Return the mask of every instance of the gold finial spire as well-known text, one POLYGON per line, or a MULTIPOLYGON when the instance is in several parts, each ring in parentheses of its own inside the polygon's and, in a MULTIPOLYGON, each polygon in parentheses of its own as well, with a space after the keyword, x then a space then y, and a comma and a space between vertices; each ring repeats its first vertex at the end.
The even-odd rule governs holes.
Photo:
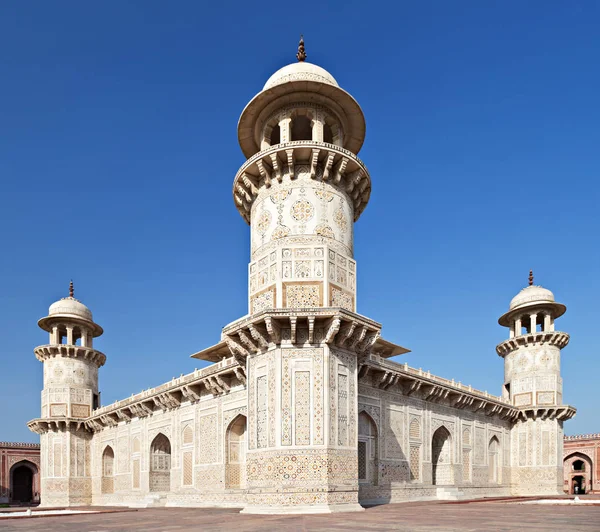
POLYGON ((532 286, 534 281, 533 271, 531 270, 530 269, 529 276, 529 286, 532 286))
POLYGON ((69 286, 69 297, 74 298, 74 287, 73 282, 71 279, 69 286))
POLYGON ((307 55, 305 52, 304 42, 303 35, 301 35, 298 47, 298 51, 296 55, 297 58, 299 62, 302 62, 306 60, 307 55))

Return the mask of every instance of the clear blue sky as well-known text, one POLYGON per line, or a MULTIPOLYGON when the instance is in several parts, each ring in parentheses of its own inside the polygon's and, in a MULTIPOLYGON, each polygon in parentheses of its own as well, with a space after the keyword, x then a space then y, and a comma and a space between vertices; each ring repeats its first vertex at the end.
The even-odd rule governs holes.
POLYGON ((231 180, 244 159, 237 143, 235 124, 244 106, 277 68, 293 61, 299 33, 304 33, 309 60, 326 68, 361 103, 367 119, 367 139, 360 155, 370 169, 373 185, 371 201, 355 228, 360 312, 384 324, 384 336, 413 350, 400 361, 499 394, 504 370, 494 347, 508 336, 496 321, 526 281, 529 270, 569 308, 556 325, 573 336, 561 359, 565 401, 577 407, 579 414, 565 425, 567 434, 600 431, 598 408, 599 237, 599 21, 600 3, 579 1, 293 2, 265 5, 250 2, 138 1, 0 3, 0 234, 3 254, 0 263, 0 396, 2 407, 1 440, 37 441, 25 422, 39 416, 42 367, 31 351, 48 338, 35 324, 52 302, 67 295, 69 278, 75 280, 76 296, 89 306, 106 333, 95 344, 108 358, 99 375, 104 405, 193 370, 199 364, 188 355, 218 341, 221 327, 246 313, 249 230, 233 206, 231 180))

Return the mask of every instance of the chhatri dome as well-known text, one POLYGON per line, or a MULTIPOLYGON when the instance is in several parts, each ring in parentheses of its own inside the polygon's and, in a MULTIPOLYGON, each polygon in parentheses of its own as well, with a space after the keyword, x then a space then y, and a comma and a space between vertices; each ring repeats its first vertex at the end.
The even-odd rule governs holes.
POLYGON ((530 269, 529 280, 529 284, 513 297, 509 305, 509 311, 502 316, 499 320, 500 325, 508 325, 512 317, 531 307, 546 306, 552 308, 552 317, 555 318, 564 314, 566 310, 566 306, 555 301, 553 292, 548 289, 538 285, 534 285, 533 273, 530 269))
POLYGON ((64 320, 80 322, 84 325, 91 327, 94 336, 98 336, 102 334, 102 328, 98 324, 94 323, 91 310, 79 300, 74 298, 74 288, 72 280, 69 286, 69 296, 61 299, 53 303, 49 308, 48 316, 43 318, 38 321, 38 325, 44 330, 50 332, 57 321, 64 320))
POLYGON ((306 55, 303 38, 301 38, 296 56, 298 61, 287 65, 278 70, 268 79, 263 88, 249 103, 243 111, 238 124, 238 137, 243 154, 248 158, 265 149, 264 124, 273 119, 273 114, 280 112, 282 101, 287 101, 288 105, 296 105, 301 103, 312 104, 331 110, 339 119, 344 136, 335 141, 339 146, 356 154, 360 151, 364 141, 366 130, 364 115, 357 101, 347 92, 341 88, 333 76, 325 69, 317 65, 306 62, 306 55))

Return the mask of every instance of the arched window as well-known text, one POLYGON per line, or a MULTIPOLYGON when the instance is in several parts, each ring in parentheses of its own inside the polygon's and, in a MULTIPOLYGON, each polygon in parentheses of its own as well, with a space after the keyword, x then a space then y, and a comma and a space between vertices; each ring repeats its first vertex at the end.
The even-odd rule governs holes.
POLYGON ((170 441, 164 434, 159 433, 154 439, 151 445, 150 454, 150 491, 159 492, 170 491, 171 448, 170 441))
POLYGON ((378 455, 377 442, 377 431, 375 423, 369 415, 364 412, 360 412, 358 419, 358 474, 359 482, 377 484, 378 477, 377 464, 378 455))
POLYGON ((244 488, 246 483, 245 467, 246 445, 246 417, 242 415, 238 415, 232 422, 226 432, 226 488, 231 489, 235 489, 244 488))
POLYGON ((488 453, 489 483, 499 483, 500 479, 500 450, 499 452, 500 446, 499 441, 497 437, 493 436, 489 442, 488 453))
POLYGON ((114 452, 111 446, 107 446, 104 450, 102 457, 102 471, 101 492, 106 494, 110 494, 114 493, 114 452))
POLYGON ((581 460, 577 460, 573 462, 573 470, 576 471, 585 471, 585 463, 581 460))
POLYGON ((292 124, 291 131, 292 141, 305 140, 312 140, 312 127, 311 120, 305 115, 299 115, 292 119, 292 124))
POLYGON ((454 484, 452 460, 452 442, 450 433, 443 425, 434 432, 432 439, 432 484, 437 485, 447 485, 454 484))

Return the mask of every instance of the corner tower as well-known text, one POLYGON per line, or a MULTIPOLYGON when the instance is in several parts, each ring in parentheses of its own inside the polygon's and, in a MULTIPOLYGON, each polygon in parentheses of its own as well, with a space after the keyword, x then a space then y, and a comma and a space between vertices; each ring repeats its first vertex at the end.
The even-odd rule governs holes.
POLYGON ((41 488, 42 504, 46 506, 91 504, 90 449, 90 433, 85 430, 83 422, 99 404, 98 370, 106 361, 105 355, 93 348, 93 339, 103 333, 102 328, 94 322, 91 311, 74 297, 73 283, 70 282, 69 296, 50 305, 48 316, 39 320, 38 326, 49 333, 49 344, 37 347, 34 351, 36 358, 44 364, 41 417, 28 423, 30 430, 40 434, 41 454, 41 488))
POLYGON ((297 54, 298 62, 280 68, 243 110, 238 126, 239 143, 247 159, 235 176, 233 190, 234 203, 251 229, 251 257, 249 267, 248 315, 224 327, 220 343, 192 356, 213 362, 232 355, 247 368, 248 420, 246 459, 247 503, 244 513, 308 513, 363 510, 358 503, 358 366, 373 353, 386 358, 408 351, 380 338, 381 325, 357 313, 356 266, 353 256, 353 225, 368 204, 372 184, 364 163, 357 157, 365 136, 365 119, 358 104, 325 69, 307 62, 302 39, 297 54))
POLYGON ((499 319, 499 324, 509 329, 509 339, 498 345, 496 349, 499 356, 504 358, 505 375, 503 391, 503 397, 520 410, 520 415, 512 430, 512 489, 514 494, 560 494, 563 488, 562 448, 563 444, 563 422, 574 416, 575 409, 562 403, 562 380, 560 374, 560 362, 561 350, 569 343, 569 334, 555 330, 555 320, 565 313, 566 306, 557 302, 550 290, 533 284, 533 273, 529 272, 529 285, 520 291, 511 301, 508 312, 499 319))

